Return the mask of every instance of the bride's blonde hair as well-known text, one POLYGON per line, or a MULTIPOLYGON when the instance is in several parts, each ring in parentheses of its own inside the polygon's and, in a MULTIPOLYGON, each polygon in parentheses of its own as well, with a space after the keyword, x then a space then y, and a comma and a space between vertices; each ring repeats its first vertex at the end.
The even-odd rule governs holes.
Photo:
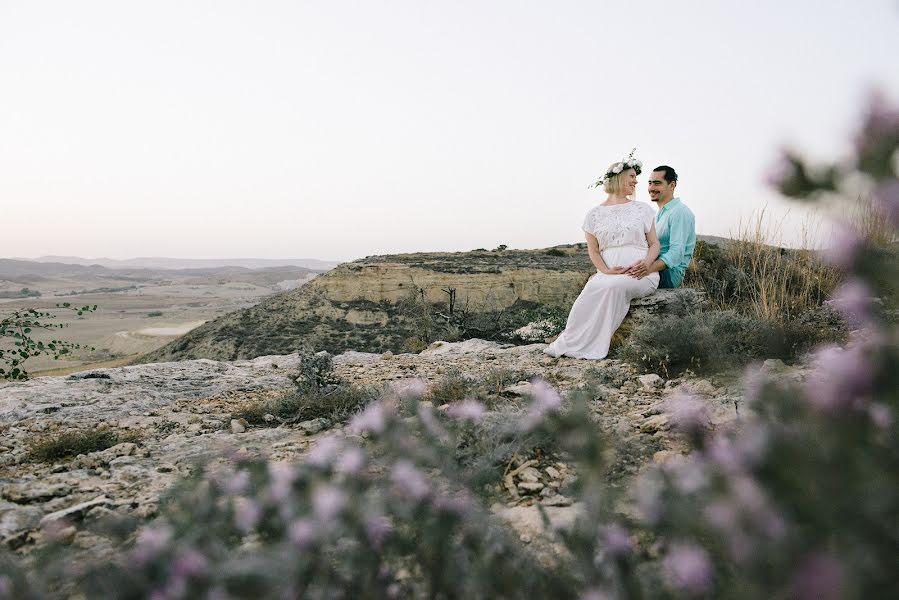
MULTIPOLYGON (((625 189, 625 178, 629 170, 635 170, 631 167, 629 167, 624 169, 618 174, 611 176, 607 176, 603 183, 603 189, 607 194, 614 195, 623 196, 625 189)), ((614 163, 607 169, 607 173, 612 171, 613 167, 618 163, 614 163)))

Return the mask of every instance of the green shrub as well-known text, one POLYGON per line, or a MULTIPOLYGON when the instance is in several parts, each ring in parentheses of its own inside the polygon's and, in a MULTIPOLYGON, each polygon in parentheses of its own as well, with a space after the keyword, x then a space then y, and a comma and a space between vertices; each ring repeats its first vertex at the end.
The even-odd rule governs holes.
POLYGON ((822 328, 814 317, 782 321, 757 319, 731 310, 721 311, 714 310, 680 316, 668 315, 636 326, 628 339, 618 350, 619 356, 650 371, 671 378, 688 369, 697 372, 710 372, 731 367, 744 365, 755 359, 777 358, 791 360, 822 342, 835 341, 844 337, 841 329, 822 328))

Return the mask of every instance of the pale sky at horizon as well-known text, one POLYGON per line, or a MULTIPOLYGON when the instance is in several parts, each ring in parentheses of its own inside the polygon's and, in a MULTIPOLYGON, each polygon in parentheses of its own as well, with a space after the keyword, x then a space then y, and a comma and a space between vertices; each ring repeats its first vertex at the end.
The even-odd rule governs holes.
MULTIPOLYGON (((717 2, 656 0, 631 2, 413 1, 50 1, 0 0, 0 194, 3 218, 0 257, 54 255, 121 258, 140 256, 350 259, 393 252, 468 250, 481 247, 535 248, 582 241, 582 216, 605 196, 586 187, 634 146, 648 167, 667 162, 682 175, 677 194, 694 210, 700 234, 727 235, 763 206, 782 223, 785 242, 796 241, 804 210, 766 190, 762 177, 785 143, 821 159, 844 155, 868 93, 877 86, 895 102, 899 97, 899 3, 894 0, 717 2)), ((636 199, 648 202, 643 172, 636 199)))

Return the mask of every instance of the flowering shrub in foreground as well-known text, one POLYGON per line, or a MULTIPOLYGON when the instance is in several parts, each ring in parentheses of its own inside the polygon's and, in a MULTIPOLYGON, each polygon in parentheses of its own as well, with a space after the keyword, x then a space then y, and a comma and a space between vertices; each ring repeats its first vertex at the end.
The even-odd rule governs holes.
MULTIPOLYGON (((368 406, 351 421, 350 429, 368 438, 324 438, 300 465, 284 465, 234 454, 228 461, 208 464, 173 491, 158 520, 140 531, 135 542, 113 564, 79 565, 51 553, 28 574, 8 559, 0 562, 0 597, 42 597, 39 572, 56 595, 127 598, 585 598, 875 598, 893 596, 899 585, 899 438, 899 335, 892 318, 899 275, 895 247, 873 246, 850 232, 831 254, 848 277, 833 302, 857 328, 852 344, 818 350, 814 375, 799 383, 770 380, 751 370, 746 377, 747 401, 735 426, 711 432, 703 401, 689 397, 672 398, 669 421, 693 443, 693 452, 648 470, 632 489, 640 517, 625 518, 614 511, 622 497, 603 480, 608 435, 598 433, 583 402, 564 403, 556 390, 538 380, 530 407, 509 419, 506 436, 550 435, 578 470, 579 521, 558 538, 566 550, 537 558, 489 514, 475 484, 483 475, 458 463, 456 451, 486 413, 476 401, 460 401, 443 414, 418 401, 427 390, 418 381, 368 406), (886 299, 886 310, 880 311, 870 297, 886 299)), ((843 178, 867 177, 876 190, 877 208, 895 231, 899 225, 899 189, 893 159, 899 146, 899 113, 875 102, 859 140, 857 161, 814 171, 792 156, 781 176, 795 194, 837 188, 843 178), (825 173, 823 182, 814 182, 812 172, 825 173)))

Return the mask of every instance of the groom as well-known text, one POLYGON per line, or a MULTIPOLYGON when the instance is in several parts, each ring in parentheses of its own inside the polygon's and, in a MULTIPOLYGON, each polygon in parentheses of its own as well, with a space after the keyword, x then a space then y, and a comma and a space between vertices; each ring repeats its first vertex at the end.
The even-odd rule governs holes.
POLYGON ((648 187, 650 199, 658 205, 658 212, 655 219, 656 231, 660 244, 660 256, 647 268, 641 261, 630 268, 627 273, 639 279, 653 272, 659 272, 660 276, 659 288, 675 288, 681 285, 695 246, 695 219, 691 210, 678 198, 673 197, 678 177, 674 169, 665 164, 654 169, 650 176, 648 187))

